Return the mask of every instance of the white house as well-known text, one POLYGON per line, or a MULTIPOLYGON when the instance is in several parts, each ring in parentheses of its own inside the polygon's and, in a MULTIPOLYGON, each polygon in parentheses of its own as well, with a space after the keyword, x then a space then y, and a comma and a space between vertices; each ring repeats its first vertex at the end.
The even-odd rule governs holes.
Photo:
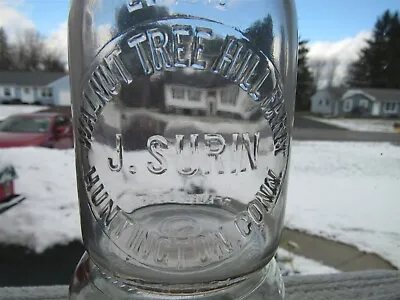
POLYGON ((54 72, 45 72, 37 71, 33 72, 21 71, 0 71, 0 103, 9 102, 7 103, 16 102, 21 102, 31 104, 53 104, 53 100, 54 96, 52 87, 48 86, 48 84, 66 75, 64 73, 54 72))
POLYGON ((332 87, 328 88, 317 90, 315 94, 311 98, 311 112, 329 116, 334 115, 338 115, 339 107, 339 103, 338 101, 342 96, 346 90, 345 88, 332 87))
POLYGON ((52 82, 47 85, 53 92, 53 104, 59 106, 71 106, 70 85, 69 77, 70 76, 66 75, 52 82))
POLYGON ((400 117, 400 90, 390 89, 362 88, 351 88, 347 89, 343 88, 328 88, 319 90, 311 97, 311 112, 317 113, 329 116, 339 116, 350 115, 380 117, 400 117))
POLYGON ((199 73, 194 76, 190 74, 182 74, 176 73, 170 76, 167 75, 164 86, 165 108, 167 112, 171 112, 198 115, 213 115, 226 116, 236 118, 248 119, 255 115, 259 110, 259 105, 254 101, 241 89, 235 84, 233 84, 226 80, 213 76, 213 74, 205 76, 205 74, 199 73))

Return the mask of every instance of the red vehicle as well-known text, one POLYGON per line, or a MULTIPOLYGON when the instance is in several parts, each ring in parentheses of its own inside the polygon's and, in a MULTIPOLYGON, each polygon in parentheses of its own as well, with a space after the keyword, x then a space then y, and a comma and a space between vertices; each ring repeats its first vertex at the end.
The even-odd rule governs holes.
POLYGON ((0 125, 0 148, 11 147, 27 147, 32 146, 52 148, 64 149, 73 147, 73 135, 71 119, 66 115, 48 112, 44 113, 20 114, 9 116, 0 125))

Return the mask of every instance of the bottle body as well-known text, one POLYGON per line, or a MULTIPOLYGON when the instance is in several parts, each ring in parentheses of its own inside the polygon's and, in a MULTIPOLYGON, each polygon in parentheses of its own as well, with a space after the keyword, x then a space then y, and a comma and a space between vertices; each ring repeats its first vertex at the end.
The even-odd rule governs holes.
POLYGON ((105 274, 122 282, 150 290, 188 293, 219 288, 238 282, 264 268, 271 260, 278 246, 284 218, 296 80, 297 34, 295 11, 293 1, 224 1, 142 1, 72 1, 69 23, 69 56, 75 140, 76 162, 83 240, 91 261, 105 274))

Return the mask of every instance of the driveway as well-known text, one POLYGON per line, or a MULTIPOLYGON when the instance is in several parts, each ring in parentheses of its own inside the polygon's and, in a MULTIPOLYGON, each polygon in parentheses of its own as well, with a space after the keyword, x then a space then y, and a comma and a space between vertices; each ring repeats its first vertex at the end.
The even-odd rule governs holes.
POLYGON ((294 140, 326 141, 349 141, 372 142, 389 142, 400 146, 400 133, 369 132, 353 131, 348 130, 313 120, 308 119, 296 114, 294 123, 293 136, 294 140))
POLYGON ((322 129, 334 129, 342 131, 346 129, 344 129, 340 128, 333 125, 331 125, 320 122, 310 119, 304 117, 300 115, 296 114, 295 116, 294 125, 295 128, 303 128, 322 129))

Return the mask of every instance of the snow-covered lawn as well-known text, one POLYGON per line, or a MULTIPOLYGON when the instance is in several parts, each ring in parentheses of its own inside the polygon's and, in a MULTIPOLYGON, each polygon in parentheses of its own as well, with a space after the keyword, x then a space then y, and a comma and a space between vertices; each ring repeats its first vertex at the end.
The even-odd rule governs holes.
POLYGON ((307 116, 307 118, 324 123, 346 129, 354 131, 371 132, 384 132, 391 133, 395 132, 394 125, 395 121, 400 122, 400 120, 388 119, 365 119, 333 118, 322 118, 310 116, 307 116))
POLYGON ((320 262, 309 259, 296 254, 296 255, 280 247, 277 252, 279 264, 282 274, 286 275, 303 274, 330 274, 339 272, 337 269, 327 266, 320 262), (283 263, 279 262, 281 259, 283 263))
POLYGON ((369 252, 374 252, 387 259, 400 269, 400 224, 399 220, 400 210, 400 148, 388 143, 303 142, 295 142, 293 147, 291 168, 290 172, 288 200, 286 215, 286 225, 291 228, 299 229, 307 232, 354 245, 360 249, 369 252))
MULTIPOLYGON (((400 210, 400 148, 388 143, 309 142, 294 141, 293 146, 286 217, 287 226, 357 246, 361 249, 379 254, 400 268, 400 224, 399 220, 400 210)), ((22 244, 39 253, 55 244, 65 244, 80 237, 80 232, 73 152, 72 150, 54 150, 38 148, 0 149, 0 161, 7 161, 14 165, 19 176, 16 182, 17 193, 23 193, 28 197, 25 201, 0 216, 0 243, 22 244)), ((294 264, 302 272, 323 270, 318 267, 312 268, 302 258, 294 257, 294 264)))
POLYGON ((28 113, 32 113, 38 111, 43 110, 47 108, 46 106, 28 105, 0 105, 0 122, 9 116, 10 116, 14 114, 28 113))

